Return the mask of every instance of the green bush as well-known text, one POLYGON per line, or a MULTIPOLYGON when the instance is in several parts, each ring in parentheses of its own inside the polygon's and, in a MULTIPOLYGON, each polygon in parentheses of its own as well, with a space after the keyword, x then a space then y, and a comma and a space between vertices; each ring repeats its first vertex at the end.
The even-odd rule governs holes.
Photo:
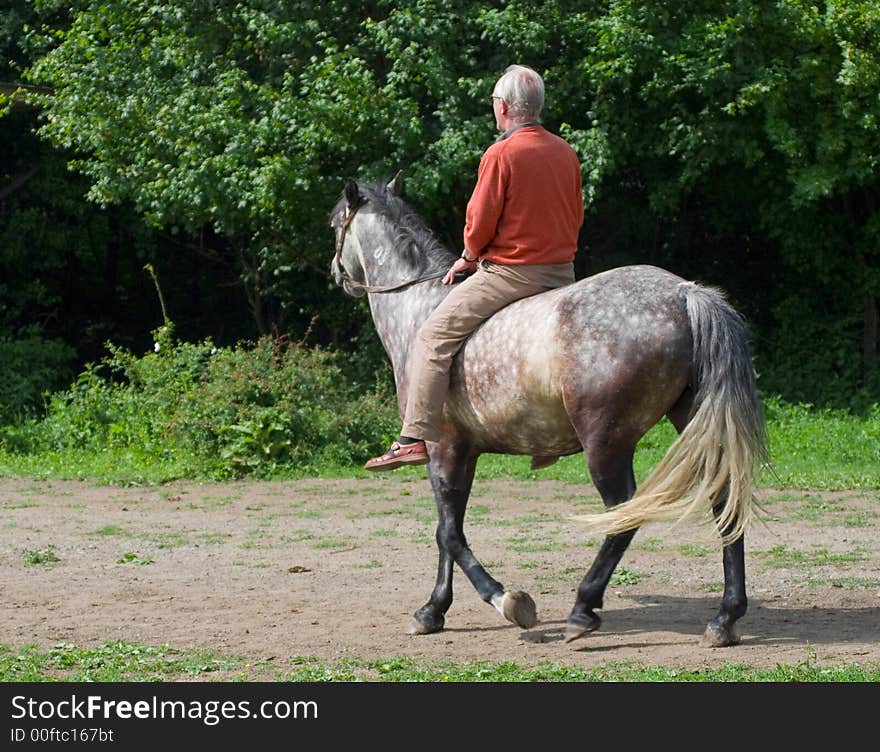
POLYGON ((853 303, 852 296, 837 296, 840 300, 817 300, 809 295, 786 297, 774 310, 774 320, 756 340, 756 359, 762 392, 776 394, 791 404, 807 403, 822 408, 845 409, 865 416, 874 404, 880 401, 880 364, 866 365, 860 355, 864 325, 861 307, 853 303))
POLYGON ((58 452, 67 450, 123 452, 147 462, 171 464, 182 474, 220 478, 248 475, 265 476, 285 471, 314 470, 316 465, 357 463, 376 450, 392 435, 398 419, 394 398, 377 383, 371 391, 357 390, 347 379, 334 354, 267 337, 251 345, 217 349, 210 340, 193 344, 175 341, 170 326, 156 331, 154 350, 139 356, 110 344, 107 358, 84 369, 70 389, 52 396, 46 418, 5 434, 6 450, 22 453, 58 452))
POLYGON ((0 424, 16 423, 39 414, 43 408, 45 394, 62 388, 72 375, 72 366, 75 354, 73 349, 59 340, 45 339, 34 334, 23 339, 0 338, 0 424))

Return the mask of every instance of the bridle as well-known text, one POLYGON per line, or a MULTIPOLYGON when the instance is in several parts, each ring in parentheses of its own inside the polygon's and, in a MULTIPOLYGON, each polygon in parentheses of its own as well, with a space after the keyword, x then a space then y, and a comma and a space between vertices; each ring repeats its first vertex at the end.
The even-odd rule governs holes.
POLYGON ((367 285, 352 278, 343 266, 341 256, 347 232, 358 210, 367 202, 362 198, 359 203, 353 206, 346 205, 344 213, 340 222, 340 229, 337 240, 334 261, 340 272, 341 278, 351 288, 369 293, 384 293, 399 290, 420 282, 445 276, 446 271, 433 272, 402 283, 382 286, 367 285))

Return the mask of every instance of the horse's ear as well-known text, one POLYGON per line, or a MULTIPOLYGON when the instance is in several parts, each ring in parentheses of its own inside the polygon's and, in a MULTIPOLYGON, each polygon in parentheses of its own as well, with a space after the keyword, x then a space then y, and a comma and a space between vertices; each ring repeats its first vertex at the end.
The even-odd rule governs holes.
POLYGON ((403 191, 403 172, 399 170, 392 180, 387 184, 387 188, 390 193, 395 196, 400 196, 403 191))
POLYGON ((357 208, 363 203, 356 180, 352 178, 348 178, 345 187, 344 193, 347 204, 349 208, 357 208))

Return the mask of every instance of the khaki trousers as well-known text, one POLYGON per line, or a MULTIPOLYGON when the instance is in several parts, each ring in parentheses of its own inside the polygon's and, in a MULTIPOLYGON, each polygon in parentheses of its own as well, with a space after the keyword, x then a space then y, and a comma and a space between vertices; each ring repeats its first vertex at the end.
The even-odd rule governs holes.
POLYGON ((534 265, 499 265, 483 260, 473 275, 456 285, 420 328, 411 357, 408 391, 402 435, 428 441, 439 441, 443 409, 449 386, 449 377, 452 360, 470 334, 482 323, 500 309, 517 300, 574 282, 573 263, 534 265))

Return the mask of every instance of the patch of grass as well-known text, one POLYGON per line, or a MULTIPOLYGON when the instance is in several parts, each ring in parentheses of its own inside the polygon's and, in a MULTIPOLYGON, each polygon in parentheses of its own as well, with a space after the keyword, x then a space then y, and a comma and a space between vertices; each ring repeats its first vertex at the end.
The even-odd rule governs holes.
POLYGON ((271 543, 265 542, 255 541, 247 541, 237 546, 242 549, 250 551, 263 550, 271 549, 273 547, 271 543))
POLYGON ((190 545, 190 541, 188 535, 189 531, 182 531, 172 530, 172 531, 147 534, 140 536, 146 540, 153 542, 159 549, 170 549, 190 545))
POLYGON ((214 498, 205 498, 201 504, 189 504, 188 507, 201 509, 204 511, 211 511, 225 507, 230 505, 240 498, 236 495, 227 495, 214 498))
POLYGON ((515 663, 429 661, 407 657, 364 659, 353 657, 332 661, 306 656, 293 656, 283 664, 200 650, 177 650, 168 645, 148 646, 116 641, 92 647, 80 647, 63 641, 46 650, 30 644, 15 648, 0 644, 0 682, 51 681, 110 682, 210 680, 320 682, 589 682, 880 682, 880 668, 877 664, 818 666, 812 652, 797 664, 779 664, 772 668, 759 668, 740 663, 726 663, 716 668, 686 669, 656 666, 626 661, 610 662, 588 669, 548 663, 529 668, 515 663))
POLYGON ((235 656, 213 654, 206 651, 174 649, 167 645, 154 647, 116 641, 89 648, 80 647, 63 641, 46 650, 30 644, 16 649, 6 646, 0 647, 0 682, 46 681, 98 682, 163 681, 196 677, 207 678, 218 673, 239 669, 245 662, 235 656))
POLYGON ((704 558, 709 554, 710 550, 708 547, 698 544, 683 544, 678 547, 678 551, 684 556, 688 556, 698 558, 704 558))
POLYGON ((811 558, 816 565, 821 566, 826 565, 845 564, 863 561, 866 557, 866 553, 862 550, 854 550, 850 552, 842 553, 832 553, 825 549, 820 548, 811 553, 811 558))
POLYGON ((128 564, 130 563, 138 565, 145 565, 152 564, 155 560, 151 557, 145 557, 133 552, 126 552, 121 555, 119 559, 117 559, 116 563, 121 564, 128 564))
POLYGON ((564 524, 568 522, 564 516, 538 513, 511 518, 495 519, 488 519, 480 516, 470 521, 476 524, 493 527, 510 527, 534 529, 536 526, 544 524, 564 524))
POLYGON ((873 519, 877 517, 876 513, 865 512, 861 512, 844 519, 842 524, 846 527, 854 528, 873 527, 874 525, 873 519))
POLYGON ((762 498, 762 504, 766 505, 779 502, 783 503, 792 502, 803 501, 815 498, 813 495, 790 491, 786 491, 781 493, 775 493, 769 494, 762 498))
POLYGON ((377 509, 359 512, 351 512, 346 514, 346 519, 354 520, 379 518, 393 516, 397 516, 412 517, 416 519, 425 519, 429 513, 433 517, 433 503, 430 504, 430 512, 427 504, 419 503, 413 503, 409 505, 377 509))
POLYGON ((766 551, 757 551, 753 555, 764 561, 767 566, 775 568, 809 568, 828 565, 846 564, 864 560, 866 556, 864 552, 859 550, 843 553, 831 553, 826 549, 820 548, 807 552, 791 549, 783 543, 766 551))
POLYGON ((837 501, 820 497, 809 497, 807 501, 798 508, 793 515, 795 518, 814 522, 821 520, 824 524, 829 514, 839 514, 842 510, 840 505, 837 501))
POLYGON ((313 547, 319 549, 342 549, 351 547, 353 544, 353 539, 347 538, 332 538, 328 539, 320 539, 311 544, 313 547))
POLYGON ((112 525, 106 525, 92 532, 91 535, 104 536, 110 536, 131 537, 132 534, 119 526, 111 524, 112 525))
POLYGON ((613 574, 609 582, 610 586, 629 585, 633 585, 650 576, 649 574, 624 568, 617 568, 613 574))
POLYGON ((763 479, 767 484, 829 490, 835 489, 880 488, 880 464, 876 461, 880 453, 880 405, 876 405, 864 416, 855 415, 850 411, 839 409, 820 409, 808 404, 793 405, 775 397, 768 397, 764 402, 771 453, 777 477, 765 473, 763 479))
POLYGON ((192 475, 187 470, 187 463, 149 455, 139 449, 105 447, 98 449, 86 449, 71 447, 59 449, 45 449, 33 454, 9 453, 0 448, 0 476, 12 476, 62 480, 87 479, 103 484, 159 485, 192 475))
POLYGON ((880 578, 868 578, 847 576, 845 577, 819 578, 810 578, 806 583, 811 587, 828 586, 854 590, 863 589, 880 589, 880 578))
POLYGON ((575 567, 567 567, 560 570, 549 573, 544 573, 536 575, 535 579, 539 586, 539 592, 542 594, 554 594, 558 592, 557 586, 568 588, 576 587, 584 576, 586 569, 575 567))
POLYGON ((54 545, 50 544, 40 549, 24 549, 22 552, 22 557, 26 566, 53 566, 61 562, 60 558, 57 556, 54 545))
POLYGON ((544 566, 540 563, 532 561, 522 561, 515 564, 516 568, 521 569, 538 569, 544 566))
POLYGON ((227 533, 212 532, 207 532, 198 534, 198 538, 203 544, 212 545, 224 543, 231 535, 227 533))
POLYGON ((649 538, 642 540, 636 540, 634 547, 644 551, 657 552, 661 551, 663 548, 663 541, 659 538, 649 538))
POLYGON ((398 534, 398 530, 393 529, 384 528, 386 529, 378 529, 370 532, 369 535, 370 538, 381 538, 396 537, 398 534))
POLYGON ((589 669, 552 664, 543 664, 536 667, 524 667, 512 662, 496 663, 481 662, 462 664, 447 662, 425 662, 412 658, 396 658, 381 660, 346 659, 330 664, 314 658, 296 658, 291 660, 292 670, 279 677, 291 681, 367 681, 390 682, 404 681, 429 682, 611 682, 874 682, 880 679, 880 667, 873 665, 863 667, 853 664, 830 667, 816 666, 812 656, 795 665, 780 664, 770 669, 752 667, 745 664, 727 663, 717 668, 685 669, 642 665, 634 662, 611 662, 589 669))
POLYGON ((118 537, 130 539, 136 538, 151 543, 161 549, 167 549, 190 545, 189 534, 194 531, 184 530, 172 530, 152 532, 135 533, 114 524, 109 524, 92 531, 91 535, 106 537, 118 537))
POLYGON ((295 543, 315 540, 315 535, 307 530, 297 530, 299 531, 294 531, 292 535, 283 535, 278 539, 283 543, 295 543))
POLYGON ((561 543, 553 541, 537 541, 533 537, 523 536, 516 536, 505 541, 507 549, 517 552, 534 553, 543 552, 558 551, 563 548, 561 543))
POLYGON ((13 510, 31 508, 39 506, 33 502, 9 502, 2 505, 2 509, 7 510, 13 510))

